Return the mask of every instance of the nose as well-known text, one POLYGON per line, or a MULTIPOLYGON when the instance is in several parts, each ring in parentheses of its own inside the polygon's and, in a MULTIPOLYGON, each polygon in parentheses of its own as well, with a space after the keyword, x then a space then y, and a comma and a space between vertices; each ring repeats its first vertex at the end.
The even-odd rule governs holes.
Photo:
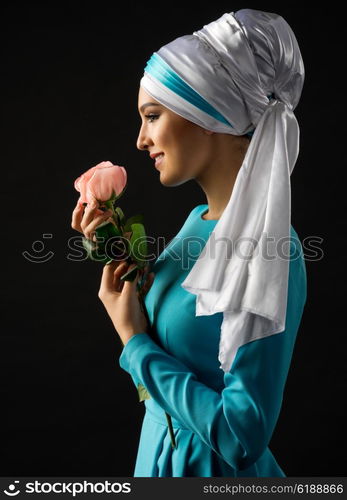
POLYGON ((146 128, 143 124, 140 129, 136 144, 137 149, 144 151, 148 150, 149 145, 153 145, 153 142, 146 132, 146 128))

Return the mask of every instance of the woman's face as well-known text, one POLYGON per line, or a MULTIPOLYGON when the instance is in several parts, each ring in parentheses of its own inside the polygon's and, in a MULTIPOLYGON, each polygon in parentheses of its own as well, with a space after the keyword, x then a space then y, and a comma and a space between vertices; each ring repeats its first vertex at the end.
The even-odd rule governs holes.
POLYGON ((139 113, 142 119, 142 123, 137 142, 137 148, 152 155, 163 154, 162 158, 157 160, 155 166, 160 172, 160 180, 163 185, 176 186, 194 178, 198 178, 211 162, 213 158, 212 141, 207 140, 210 133, 201 127, 189 121, 162 105, 147 93, 144 89, 140 86, 138 102, 139 113))

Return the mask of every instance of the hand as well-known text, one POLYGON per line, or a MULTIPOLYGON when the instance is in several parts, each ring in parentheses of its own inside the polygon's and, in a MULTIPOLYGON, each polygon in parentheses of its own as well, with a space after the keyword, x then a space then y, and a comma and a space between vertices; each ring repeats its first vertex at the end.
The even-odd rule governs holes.
MULTIPOLYGON (((138 271, 138 277, 132 282, 121 282, 119 278, 135 265, 129 266, 126 261, 113 261, 109 264, 104 266, 101 284, 98 296, 103 303, 124 345, 134 334, 147 331, 147 321, 140 305, 137 288, 137 284, 144 271, 148 271, 148 266, 142 271, 138 271)), ((93 203, 89 203, 85 209, 84 204, 77 204, 72 214, 72 220, 71 224, 72 228, 82 233, 87 239, 96 241, 95 234, 96 228, 103 222, 108 219, 114 223, 111 210, 104 212, 98 208, 98 203, 95 199, 93 203)), ((152 273, 148 275, 141 291, 142 296, 147 293, 153 282, 154 274, 152 273)), ((129 237, 131 233, 125 233, 124 236, 129 237)))
MULTIPOLYGON (((82 233, 89 240, 96 241, 95 232, 96 228, 103 222, 108 219, 112 216, 112 211, 110 210, 104 212, 98 208, 98 203, 96 199, 93 203, 88 204, 86 208, 81 204, 77 204, 72 214, 72 220, 71 224, 72 228, 82 233)), ((111 220, 113 221, 113 217, 111 220)))
MULTIPOLYGON (((143 271, 138 270, 136 278, 132 281, 121 282, 120 277, 128 271, 135 267, 135 263, 130 265, 125 261, 112 261, 111 263, 104 265, 100 288, 98 295, 111 319, 116 330, 124 345, 133 336, 142 332, 147 332, 148 326, 146 317, 142 310, 139 299, 137 288, 137 284, 143 271)), ((153 283, 154 277, 154 273, 150 273, 147 277, 142 289, 142 295, 148 292, 153 283)), ((144 271, 149 270, 147 265, 144 271)))

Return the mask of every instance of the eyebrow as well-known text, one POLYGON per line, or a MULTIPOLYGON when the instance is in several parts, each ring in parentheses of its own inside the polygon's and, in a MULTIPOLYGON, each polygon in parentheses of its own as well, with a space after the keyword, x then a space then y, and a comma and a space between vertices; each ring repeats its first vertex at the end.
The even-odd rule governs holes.
POLYGON ((140 111, 142 111, 149 106, 160 106, 160 104, 152 102, 148 102, 144 104, 140 107, 140 111))

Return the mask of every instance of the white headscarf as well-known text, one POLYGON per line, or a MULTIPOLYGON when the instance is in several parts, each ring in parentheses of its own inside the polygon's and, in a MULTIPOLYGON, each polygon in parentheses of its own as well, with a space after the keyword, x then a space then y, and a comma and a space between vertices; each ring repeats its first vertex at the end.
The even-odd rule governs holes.
POLYGON ((180 37, 162 47, 154 55, 163 65, 154 70, 147 67, 140 84, 155 99, 178 114, 208 130, 242 136, 255 130, 243 162, 236 179, 230 199, 199 257, 181 286, 196 296, 196 316, 208 315, 223 312, 219 350, 220 368, 229 372, 239 346, 248 342, 281 332, 285 329, 289 267, 289 249, 291 214, 290 176, 296 162, 299 150, 299 127, 293 111, 299 102, 304 80, 304 65, 295 35, 285 20, 280 15, 244 8, 236 13, 227 13, 192 34, 180 37), (181 90, 174 91, 176 83, 172 84, 172 71, 178 78, 181 90), (221 237, 229 243, 229 249, 220 241, 221 237), (288 257, 277 256, 280 248, 288 257))

